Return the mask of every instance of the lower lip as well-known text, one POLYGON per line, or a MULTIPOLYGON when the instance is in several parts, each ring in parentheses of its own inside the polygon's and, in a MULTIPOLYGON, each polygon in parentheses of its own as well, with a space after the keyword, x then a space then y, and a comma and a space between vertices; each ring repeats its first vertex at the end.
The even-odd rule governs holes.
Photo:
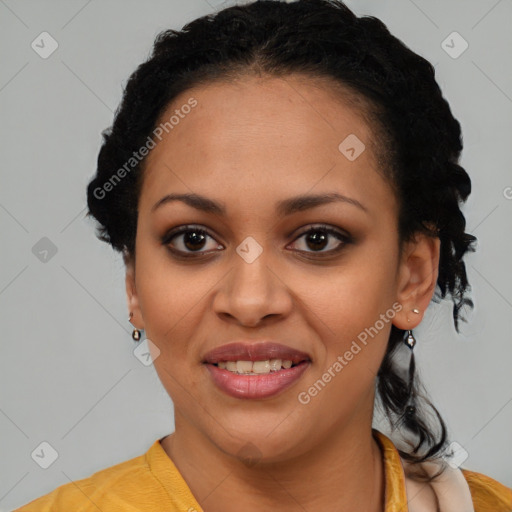
POLYGON ((239 398, 253 399, 270 397, 276 395, 289 387, 298 380, 309 366, 310 361, 304 361, 296 366, 267 374, 259 374, 249 375, 237 374, 224 369, 219 368, 212 364, 206 364, 216 386, 221 390, 232 397, 239 398))

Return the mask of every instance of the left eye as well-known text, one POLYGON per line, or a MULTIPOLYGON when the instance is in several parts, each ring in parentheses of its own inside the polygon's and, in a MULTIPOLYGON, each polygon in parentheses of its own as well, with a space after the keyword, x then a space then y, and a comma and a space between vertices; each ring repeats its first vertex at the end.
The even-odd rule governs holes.
POLYGON ((312 251, 302 251, 302 252, 325 253, 332 253, 342 249, 344 245, 350 242, 350 237, 337 230, 324 225, 320 225, 309 229, 300 235, 296 240, 303 238, 306 245, 311 248, 316 249, 312 251), (338 240, 338 244, 333 248, 332 246, 330 249, 324 250, 326 246, 329 246, 329 237, 332 241, 333 236, 338 240))

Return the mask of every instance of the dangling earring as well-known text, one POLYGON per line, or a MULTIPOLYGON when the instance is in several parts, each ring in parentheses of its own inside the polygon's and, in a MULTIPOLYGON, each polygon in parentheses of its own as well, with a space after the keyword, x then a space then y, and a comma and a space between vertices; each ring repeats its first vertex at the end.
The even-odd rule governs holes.
MULTIPOLYGON (((141 337, 141 331, 135 327, 133 330, 132 335, 132 339, 137 342, 140 341, 141 337)), ((130 312, 129 320, 131 323, 131 319, 133 315, 133 312, 130 312)))
POLYGON ((408 330, 408 334, 405 340, 405 343, 411 350, 412 351, 416 343, 416 340, 412 332, 412 330, 408 330))
POLYGON ((141 331, 136 328, 135 327, 132 333, 132 339, 137 342, 140 341, 141 337, 141 331))
POLYGON ((406 416, 410 418, 414 416, 416 410, 415 405, 415 400, 413 386, 413 382, 415 367, 415 362, 414 358, 413 349, 416 343, 412 330, 408 330, 408 334, 404 342, 411 350, 409 366, 408 377, 408 384, 407 388, 408 400, 404 410, 406 416))
MULTIPOLYGON (((409 365, 408 380, 408 400, 404 411, 407 418, 411 418, 415 415, 416 409, 416 404, 413 384, 415 368, 415 362, 413 350, 416 344, 416 340, 413 334, 412 330, 408 330, 404 343, 410 348, 411 352, 409 365)), ((420 312, 416 307, 411 311, 416 314, 419 314, 420 312)))

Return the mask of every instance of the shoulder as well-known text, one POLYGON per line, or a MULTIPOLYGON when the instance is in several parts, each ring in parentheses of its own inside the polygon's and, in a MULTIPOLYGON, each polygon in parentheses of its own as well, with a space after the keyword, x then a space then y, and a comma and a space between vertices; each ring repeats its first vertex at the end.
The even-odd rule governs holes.
POLYGON ((483 474, 465 469, 461 470, 468 484, 472 496, 475 512, 512 512, 512 489, 491 478, 483 474))
POLYGON ((157 506, 161 501, 166 499, 165 491, 154 477, 149 469, 147 453, 101 470, 86 478, 69 482, 58 487, 49 493, 36 499, 17 509, 13 512, 54 512, 76 510, 83 512, 119 510, 151 510, 151 506, 157 506), (140 499, 148 490, 153 499, 147 500, 138 507, 140 499))

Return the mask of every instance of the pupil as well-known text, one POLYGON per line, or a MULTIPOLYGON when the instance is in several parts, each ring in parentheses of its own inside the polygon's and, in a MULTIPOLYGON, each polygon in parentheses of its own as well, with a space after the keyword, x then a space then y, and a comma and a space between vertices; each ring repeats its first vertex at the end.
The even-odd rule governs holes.
POLYGON ((312 242, 313 246, 317 245, 316 246, 317 249, 322 249, 325 247, 325 243, 327 239, 326 232, 324 231, 316 231, 308 235, 307 239, 308 243, 312 242))
POLYGON ((195 231, 188 231, 184 237, 184 243, 188 249, 192 250, 197 249, 201 249, 196 245, 204 243, 205 237, 201 232, 195 231))

